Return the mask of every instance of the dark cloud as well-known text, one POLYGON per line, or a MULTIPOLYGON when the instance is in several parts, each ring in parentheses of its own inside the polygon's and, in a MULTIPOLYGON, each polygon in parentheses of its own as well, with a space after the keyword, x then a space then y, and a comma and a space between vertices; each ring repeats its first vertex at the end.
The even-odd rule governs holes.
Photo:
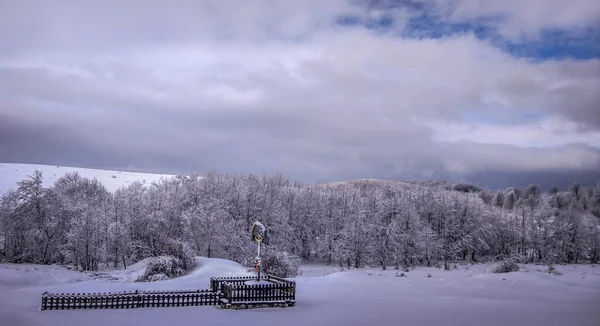
POLYGON ((97 167, 106 166, 112 160, 105 157, 98 147, 90 151, 86 140, 72 130, 66 130, 55 125, 41 124, 29 121, 25 121, 0 113, 0 161, 5 162, 28 163, 40 163, 62 165, 67 165, 72 162, 81 165, 89 162, 97 167))

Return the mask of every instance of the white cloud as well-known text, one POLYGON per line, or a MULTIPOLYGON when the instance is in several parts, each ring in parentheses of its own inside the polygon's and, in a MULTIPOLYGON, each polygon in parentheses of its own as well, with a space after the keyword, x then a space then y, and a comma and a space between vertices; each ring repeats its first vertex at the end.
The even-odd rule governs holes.
POLYGON ((502 171, 516 173, 566 171, 578 172, 583 171, 596 171, 600 165, 600 151, 584 146, 564 146, 552 148, 524 148, 502 145, 486 145, 469 142, 452 143, 453 150, 443 157, 444 167, 451 173, 462 176, 476 173, 502 171))
POLYGON ((498 144, 511 145, 521 147, 550 147, 559 146, 576 143, 577 144, 588 144, 594 146, 600 147, 600 131, 594 130, 582 130, 581 125, 577 123, 556 118, 550 118, 532 123, 513 125, 507 125, 483 123, 449 122, 425 122, 424 124, 430 127, 434 130, 434 138, 436 141, 447 142, 470 141, 485 144, 498 144))

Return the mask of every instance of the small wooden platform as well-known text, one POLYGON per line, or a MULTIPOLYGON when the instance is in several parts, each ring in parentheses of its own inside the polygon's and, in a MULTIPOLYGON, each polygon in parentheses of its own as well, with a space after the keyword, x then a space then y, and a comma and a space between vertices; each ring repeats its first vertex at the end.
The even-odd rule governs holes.
POLYGON ((248 279, 240 279, 226 280, 219 285, 219 280, 211 280, 211 284, 215 284, 215 288, 219 286, 222 296, 220 302, 221 309, 244 309, 262 307, 291 307, 295 305, 296 282, 288 280, 271 275, 266 275, 268 276, 260 281, 267 281, 267 284, 246 284, 248 279))

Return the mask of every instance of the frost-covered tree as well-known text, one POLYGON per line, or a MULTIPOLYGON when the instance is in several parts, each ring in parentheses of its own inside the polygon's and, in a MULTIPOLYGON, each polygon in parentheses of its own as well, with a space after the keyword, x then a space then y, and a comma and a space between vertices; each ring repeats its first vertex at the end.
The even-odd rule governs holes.
POLYGON ((504 205, 505 199, 504 193, 500 191, 497 191, 494 196, 492 202, 496 207, 500 207, 501 209, 504 205))
POLYGON ((112 259, 114 267, 118 267, 121 262, 126 269, 132 252, 132 245, 130 225, 129 215, 127 213, 127 196, 124 189, 119 189, 114 194, 112 198, 112 215, 108 220, 107 241, 109 257, 112 259))
POLYGON ((11 190, 2 196, 0 200, 0 233, 2 245, 2 256, 4 260, 15 262, 28 261, 27 256, 27 236, 30 226, 27 220, 21 218, 21 207, 18 192, 11 190))
POLYGON ((503 208, 507 210, 512 210, 519 199, 519 193, 513 188, 509 188, 506 192, 504 198, 503 208))
POLYGON ((58 196, 61 202, 61 209, 60 214, 69 220, 69 228, 66 234, 62 252, 68 261, 85 270, 96 270, 99 264, 107 260, 107 238, 108 208, 110 195, 104 186, 96 179, 83 178, 75 173, 66 175, 57 180, 55 187, 58 196))
POLYGON ((375 263, 385 269, 392 264, 396 265, 399 260, 398 234, 400 234, 399 224, 398 219, 400 218, 402 207, 398 197, 394 190, 387 188, 385 191, 380 211, 376 218, 376 223, 373 229, 373 252, 375 263))

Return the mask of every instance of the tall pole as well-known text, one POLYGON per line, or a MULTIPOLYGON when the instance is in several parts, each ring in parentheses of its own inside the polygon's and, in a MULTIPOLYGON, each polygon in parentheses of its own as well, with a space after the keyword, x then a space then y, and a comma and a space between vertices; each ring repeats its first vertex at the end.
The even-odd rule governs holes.
POLYGON ((258 262, 257 269, 258 269, 257 274, 257 281, 260 281, 260 277, 261 269, 260 271, 261 263, 261 243, 262 238, 261 240, 257 239, 258 246, 257 253, 258 262))
POLYGON ((263 224, 257 221, 252 225, 251 232, 251 239, 256 241, 257 243, 257 255, 255 258, 255 268, 257 271, 257 281, 260 281, 261 256, 261 245, 265 228, 263 224))

